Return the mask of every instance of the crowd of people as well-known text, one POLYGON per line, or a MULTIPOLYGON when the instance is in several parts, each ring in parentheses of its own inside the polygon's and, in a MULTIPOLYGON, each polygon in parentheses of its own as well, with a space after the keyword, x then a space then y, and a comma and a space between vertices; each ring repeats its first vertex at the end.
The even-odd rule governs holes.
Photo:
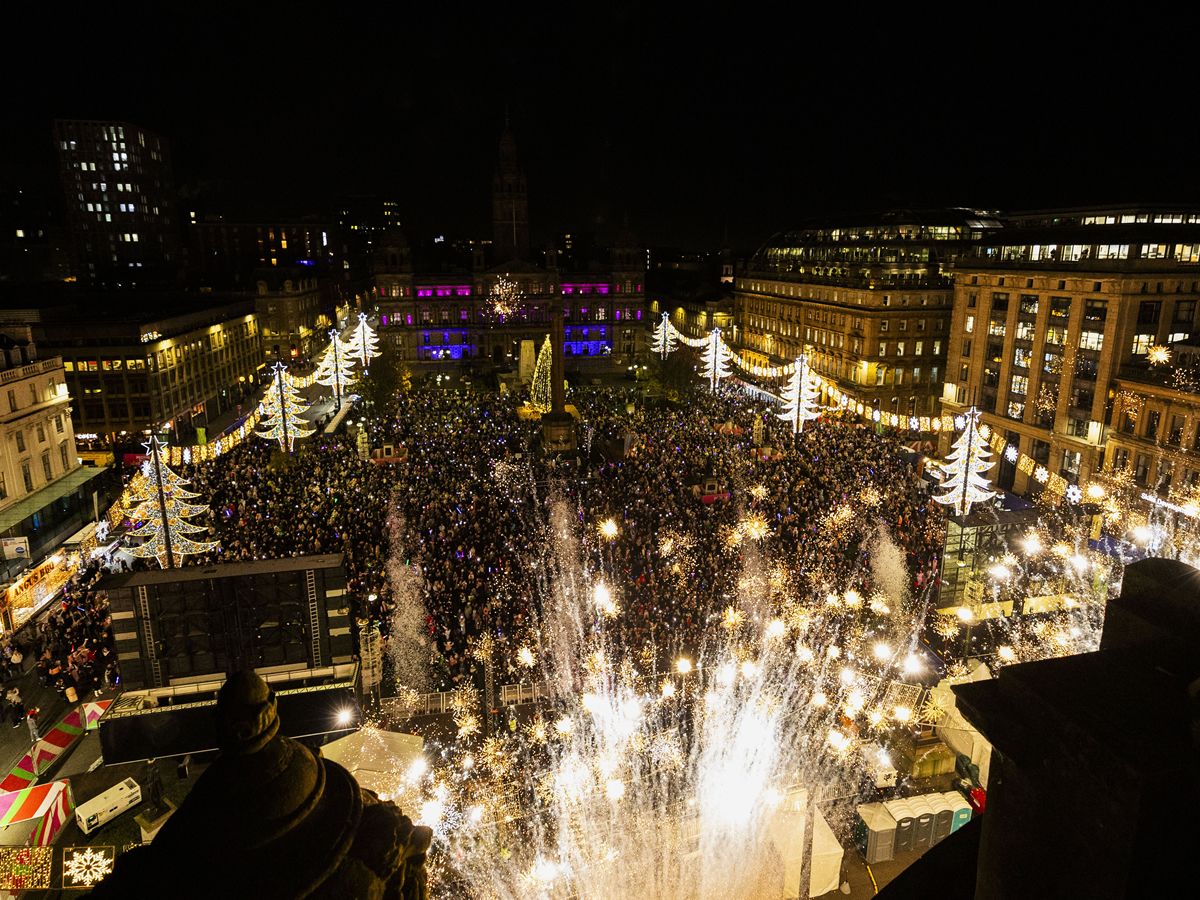
POLYGON ((539 449, 537 423, 520 414, 516 395, 462 389, 401 394, 394 408, 370 421, 373 443, 393 443, 405 461, 381 464, 364 458, 350 437, 314 435, 285 456, 274 443, 251 439, 214 461, 183 467, 181 473, 210 507, 209 533, 220 549, 189 562, 237 562, 328 553, 343 553, 356 622, 374 621, 388 641, 397 605, 396 562, 417 574, 433 689, 446 689, 473 677, 479 663, 470 652, 472 641, 487 633, 512 649, 537 625, 543 589, 548 486, 576 510, 591 570, 612 582, 624 612, 616 629, 629 648, 656 646, 666 652, 699 645, 705 627, 738 588, 744 554, 756 551, 729 538, 748 515, 766 520, 772 559, 782 560, 796 590, 873 590, 869 555, 881 525, 906 554, 910 589, 934 583, 943 520, 898 440, 852 420, 809 422, 799 437, 766 406, 732 390, 716 394, 698 389, 679 404, 644 399, 630 386, 576 390, 582 448, 577 461, 547 457, 539 449), (596 523, 610 517, 618 524, 620 538, 612 542, 593 540, 596 523), (717 486, 716 497, 700 498, 701 484, 717 486), (844 522, 830 521, 839 508, 847 510, 844 522))
MULTIPOLYGON (((29 706, 31 698, 21 695, 20 680, 33 669, 41 686, 54 690, 65 703, 72 704, 118 686, 120 678, 107 595, 93 588, 108 569, 101 560, 92 560, 77 571, 63 588, 62 595, 43 616, 26 627, 0 637, 0 669, 4 678, 3 717, 17 728, 28 717, 36 719, 37 709, 29 706)), ((29 729, 36 738, 36 725, 29 729)))

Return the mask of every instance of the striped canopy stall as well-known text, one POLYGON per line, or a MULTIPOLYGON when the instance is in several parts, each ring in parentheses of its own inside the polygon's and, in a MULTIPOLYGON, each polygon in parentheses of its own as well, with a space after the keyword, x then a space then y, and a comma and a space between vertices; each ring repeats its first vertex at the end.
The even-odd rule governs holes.
POLYGON ((0 783, 0 792, 18 791, 30 786, 70 747, 79 739, 90 725, 94 715, 96 722, 112 701, 104 700, 85 704, 73 709, 59 722, 43 734, 40 740, 20 759, 12 770, 0 783))
MULTIPOLYGON (((61 826, 68 820, 73 808, 73 801, 68 781, 63 780, 30 787, 20 790, 0 793, 0 829, 32 820, 41 820, 33 833, 32 845, 41 846, 50 843, 61 826)), ((3 842, 3 831, 0 831, 0 842, 3 842)))

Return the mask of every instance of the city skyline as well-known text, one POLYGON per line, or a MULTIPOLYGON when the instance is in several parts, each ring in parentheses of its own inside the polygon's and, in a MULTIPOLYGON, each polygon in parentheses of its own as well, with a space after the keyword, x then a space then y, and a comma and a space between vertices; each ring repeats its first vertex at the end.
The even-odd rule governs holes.
POLYGON ((236 213, 232 200, 283 215, 329 210, 344 195, 370 193, 397 197, 404 227, 418 237, 445 232, 472 237, 489 234, 488 192, 506 117, 529 185, 531 238, 540 247, 565 230, 591 231, 603 238, 627 220, 645 244, 752 249, 808 216, 889 207, 963 206, 1006 210, 1127 202, 1196 201, 1200 194, 1187 169, 1199 126, 1180 117, 1170 89, 1174 61, 1160 61, 1152 71, 1099 71, 1087 85, 1078 82, 1084 51, 1067 48, 1029 68, 990 63, 1006 44, 1004 32, 972 40, 970 57, 947 50, 945 36, 859 35, 846 51, 807 40, 790 48, 767 22, 678 20, 619 6, 605 17, 564 10, 545 20, 513 21, 492 13, 459 27, 426 12, 408 20, 380 16, 371 30, 334 21, 318 35, 301 10, 287 22, 256 11, 232 28, 226 23, 156 15, 142 22, 171 40, 151 41, 136 55, 111 53, 74 25, 56 25, 56 62, 16 96, 7 116, 12 135, 0 155, 0 182, 6 189, 47 182, 54 165, 51 122, 55 117, 126 121, 163 134, 170 142, 182 201, 236 213))

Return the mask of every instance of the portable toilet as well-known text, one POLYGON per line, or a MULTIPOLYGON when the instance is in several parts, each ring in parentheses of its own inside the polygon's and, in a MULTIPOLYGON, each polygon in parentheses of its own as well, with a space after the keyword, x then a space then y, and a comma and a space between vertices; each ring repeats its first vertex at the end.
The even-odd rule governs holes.
POLYGON ((893 860, 897 825, 895 820, 880 802, 861 805, 857 807, 858 819, 855 830, 856 843, 860 852, 868 865, 893 860))
POLYGON ((934 817, 932 841, 933 846, 937 844, 951 833, 953 820, 953 808, 944 795, 939 793, 925 795, 934 812, 934 817))
POLYGON ((943 795, 952 808, 952 819, 951 834, 972 820, 973 811, 969 802, 959 791, 949 791, 943 795))
POLYGON ((932 843, 934 812, 927 799, 923 795, 909 799, 909 804, 913 811, 914 820, 913 831, 913 850, 922 852, 930 847, 932 843))
POLYGON ((885 802, 884 807, 896 823, 896 827, 894 847, 895 852, 907 851, 913 849, 914 815, 908 800, 899 799, 885 802))

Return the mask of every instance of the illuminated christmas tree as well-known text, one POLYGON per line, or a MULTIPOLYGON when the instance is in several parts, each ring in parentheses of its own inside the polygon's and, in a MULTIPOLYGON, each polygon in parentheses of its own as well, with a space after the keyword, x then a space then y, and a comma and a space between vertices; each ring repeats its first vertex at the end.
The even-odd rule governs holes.
POLYGON ((370 360, 379 356, 378 341, 377 334, 368 323, 366 314, 360 312, 358 324, 352 333, 350 340, 345 344, 344 349, 348 356, 359 361, 365 370, 369 367, 370 360))
POLYGON ((353 372, 354 359, 340 339, 338 332, 336 329, 329 331, 331 343, 322 357, 314 376, 317 383, 334 389, 336 408, 340 409, 344 390, 355 383, 353 372))
POLYGON ((951 453, 941 467, 947 477, 939 488, 945 492, 934 497, 938 502, 950 507, 955 515, 967 516, 973 504, 981 503, 995 496, 996 492, 989 489, 990 483, 984 475, 995 463, 987 458, 992 454, 988 444, 980 430, 980 412, 972 406, 963 416, 964 426, 962 433, 954 442, 951 453))
POLYGON ((532 378, 530 405, 533 409, 541 413, 549 412, 552 407, 552 363, 553 349, 549 335, 547 335, 537 357, 532 378))
POLYGON ((715 392, 720 380, 730 376, 729 364, 731 356, 729 349, 722 339, 720 328, 714 328, 710 334, 702 359, 704 376, 709 382, 710 390, 715 392))
POLYGON ((669 354, 677 349, 677 339, 674 327, 670 322, 668 313, 663 311, 659 325, 654 330, 653 337, 652 352, 659 354, 664 360, 669 354))
POLYGON ((260 407, 262 424, 265 429, 256 432, 260 437, 270 440, 278 440, 282 449, 288 453, 292 452, 294 440, 312 435, 314 431, 309 422, 300 417, 308 408, 282 363, 277 363, 273 369, 272 380, 265 393, 260 407))
POLYGON ((207 529, 186 520, 209 511, 208 507, 190 502, 200 495, 186 488, 188 483, 166 465, 163 452, 164 446, 153 435, 146 445, 148 456, 142 467, 142 477, 129 497, 138 505, 130 515, 131 521, 143 523, 131 533, 134 537, 147 538, 141 545, 125 548, 134 557, 155 558, 163 569, 182 566, 183 557, 211 551, 219 545, 215 542, 194 540, 190 535, 207 533, 207 529))
POLYGON ((793 434, 802 432, 804 422, 818 418, 817 399, 818 389, 808 364, 807 356, 801 355, 796 359, 794 371, 783 396, 785 402, 784 411, 778 414, 779 418, 793 423, 793 434))

